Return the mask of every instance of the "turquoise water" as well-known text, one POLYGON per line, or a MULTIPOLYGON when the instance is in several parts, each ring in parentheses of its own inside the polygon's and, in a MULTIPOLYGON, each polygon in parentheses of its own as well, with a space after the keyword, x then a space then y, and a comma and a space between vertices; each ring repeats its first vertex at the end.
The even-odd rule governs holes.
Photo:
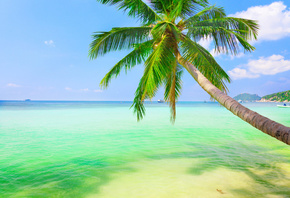
MULTIPOLYGON (((182 102, 178 103, 177 112, 177 120, 173 126, 170 122, 170 110, 166 104, 150 103, 146 104, 147 114, 143 121, 138 122, 130 109, 131 102, 17 102, 1 101, 0 106, 0 197, 117 197, 147 197, 162 198, 195 197, 290 197, 290 150, 288 146, 248 125, 216 103, 182 102)), ((270 118, 290 126, 290 109, 284 108, 277 108, 275 103, 243 103, 248 107, 270 118)))

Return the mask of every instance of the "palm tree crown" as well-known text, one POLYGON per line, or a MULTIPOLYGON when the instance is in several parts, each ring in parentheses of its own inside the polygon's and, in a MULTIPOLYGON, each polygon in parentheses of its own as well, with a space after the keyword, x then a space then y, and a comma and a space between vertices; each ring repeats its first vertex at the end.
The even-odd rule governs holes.
POLYGON ((127 49, 133 50, 115 65, 105 76, 100 83, 101 87, 107 88, 112 78, 118 76, 121 70, 127 71, 139 64, 144 63, 145 67, 143 75, 139 83, 132 106, 136 114, 138 120, 142 119, 145 113, 143 101, 154 97, 159 87, 164 85, 165 89, 164 97, 165 101, 169 102, 171 109, 171 120, 174 122, 176 115, 176 109, 175 104, 181 92, 182 83, 181 78, 184 69, 187 69, 184 63, 188 62, 192 64, 215 86, 223 92, 227 93, 227 88, 225 83, 229 83, 230 79, 226 72, 224 71, 209 52, 198 43, 201 38, 212 39, 216 51, 220 53, 228 53, 237 54, 240 48, 250 52, 255 49, 247 42, 251 39, 257 39, 258 24, 252 20, 231 17, 227 17, 223 8, 215 6, 210 6, 207 0, 152 0, 145 3, 141 0, 97 0, 101 3, 115 5, 121 10, 125 10, 129 15, 138 19, 143 24, 139 27, 128 27, 114 28, 107 32, 95 32, 93 36, 93 40, 90 46, 90 57, 94 59, 111 51, 127 49))

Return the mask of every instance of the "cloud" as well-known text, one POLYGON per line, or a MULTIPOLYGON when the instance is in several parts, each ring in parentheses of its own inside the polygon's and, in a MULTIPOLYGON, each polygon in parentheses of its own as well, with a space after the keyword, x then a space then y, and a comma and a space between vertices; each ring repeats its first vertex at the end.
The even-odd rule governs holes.
POLYGON ((283 55, 273 55, 269 57, 261 57, 257 60, 249 60, 249 61, 246 65, 242 65, 239 67, 235 68, 229 72, 233 79, 250 78, 256 78, 260 76, 261 74, 264 75, 273 75, 290 70, 290 60, 285 60, 283 55))
POLYGON ((102 90, 97 90, 99 89, 93 90, 88 89, 90 88, 76 89, 75 89, 68 87, 63 88, 67 91, 78 93, 82 92, 86 92, 93 93, 91 92, 100 93, 104 91, 102 90))
POLYGON ((103 90, 94 90, 94 92, 99 93, 103 92, 103 90))
POLYGON ((228 55, 225 53, 219 53, 214 49, 213 48, 210 52, 211 55, 216 58, 217 57, 219 57, 223 55, 227 55, 232 60, 236 58, 240 58, 245 56, 246 55, 242 52, 239 52, 239 53, 235 55, 229 54, 228 55))
POLYGON ((204 38, 203 40, 203 38, 199 40, 198 44, 199 44, 206 49, 209 50, 210 46, 212 42, 212 39, 208 38, 204 38))
POLYGON ((52 40, 47 40, 49 41, 44 41, 45 44, 49 46, 55 47, 54 41, 52 40))
POLYGON ((231 55, 231 57, 230 55, 231 59, 244 57, 246 55, 242 52, 239 53, 235 55, 231 55))
POLYGON ((250 78, 257 78, 261 75, 258 74, 255 74, 251 73, 245 69, 237 68, 232 69, 234 70, 229 71, 230 76, 234 79, 250 78))
POLYGON ((13 83, 9 83, 5 86, 10 87, 21 87, 21 85, 18 85, 13 83))
POLYGON ((86 92, 90 90, 87 88, 83 88, 85 89, 81 89, 81 91, 86 92))
POLYGON ((290 70, 290 60, 284 60, 284 57, 281 55, 273 55, 269 57, 260 57, 260 59, 258 60, 250 60, 248 64, 247 65, 249 68, 250 72, 254 73, 258 73, 266 75, 272 75, 290 70))
POLYGON ((217 57, 221 55, 223 54, 221 53, 219 53, 214 49, 213 48, 210 52, 213 57, 217 57))
POLYGON ((277 40, 285 37, 290 36, 290 10, 289 8, 288 10, 286 5, 284 5, 282 1, 279 1, 275 2, 271 3, 273 4, 262 6, 256 6, 248 8, 246 11, 238 12, 234 14, 233 14, 229 16, 250 19, 257 20, 260 27, 258 34, 258 39, 259 41, 264 40, 277 40))

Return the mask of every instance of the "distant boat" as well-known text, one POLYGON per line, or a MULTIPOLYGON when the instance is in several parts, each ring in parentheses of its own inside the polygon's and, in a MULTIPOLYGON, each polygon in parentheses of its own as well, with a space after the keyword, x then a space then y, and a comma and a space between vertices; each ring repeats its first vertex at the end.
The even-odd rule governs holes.
POLYGON ((164 103, 164 101, 162 100, 158 100, 158 103, 164 103))
POLYGON ((26 102, 31 101, 31 99, 25 99, 26 102))
POLYGON ((277 105, 277 107, 282 108, 290 108, 290 106, 282 105, 277 105))

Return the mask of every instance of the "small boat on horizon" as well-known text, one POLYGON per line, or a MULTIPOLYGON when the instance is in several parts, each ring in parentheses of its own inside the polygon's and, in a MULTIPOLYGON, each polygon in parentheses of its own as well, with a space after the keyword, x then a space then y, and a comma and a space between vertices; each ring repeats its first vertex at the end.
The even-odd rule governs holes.
POLYGON ((164 103, 164 101, 160 99, 161 100, 156 101, 159 103, 164 103))
POLYGON ((29 102, 27 101, 31 101, 31 99, 25 99, 24 101, 29 102))

